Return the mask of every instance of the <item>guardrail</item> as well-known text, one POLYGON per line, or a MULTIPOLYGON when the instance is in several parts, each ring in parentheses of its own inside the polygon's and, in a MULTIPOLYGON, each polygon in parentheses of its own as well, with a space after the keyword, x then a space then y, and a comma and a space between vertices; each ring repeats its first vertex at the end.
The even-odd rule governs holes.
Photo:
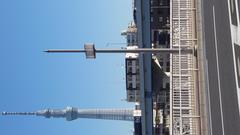
POLYGON ((171 62, 171 74, 170 78, 171 82, 170 81, 171 86, 170 95, 170 99, 171 103, 170 113, 171 120, 170 121, 170 135, 200 135, 200 127, 199 122, 200 118, 199 114, 198 97, 198 90, 196 84, 197 75, 196 71, 199 69, 196 69, 196 58, 194 55, 194 51, 191 53, 182 53, 180 50, 185 49, 195 48, 197 45, 197 37, 195 24, 196 22, 196 6, 195 0, 172 0, 170 9, 171 17, 170 29, 171 33, 171 41, 170 41, 172 50, 178 48, 180 53, 171 54, 170 58, 171 62))

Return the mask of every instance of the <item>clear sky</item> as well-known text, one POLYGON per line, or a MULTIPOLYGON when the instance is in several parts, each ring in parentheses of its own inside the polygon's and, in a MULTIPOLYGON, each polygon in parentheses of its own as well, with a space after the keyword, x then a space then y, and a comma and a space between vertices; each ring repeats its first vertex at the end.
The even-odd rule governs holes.
MULTIPOLYGON (((133 107, 133 105, 121 100, 126 98, 125 90, 124 55, 98 54, 96 60, 86 60, 84 54, 48 54, 41 52, 49 48, 64 49, 62 48, 75 49, 83 48, 84 42, 95 42, 96 48, 115 47, 122 47, 120 46, 107 46, 107 42, 125 42, 125 40, 120 34, 121 30, 125 29, 132 18, 132 0, 0 0, 0 63, 0 111, 33 111, 46 108, 64 108, 68 106, 83 108, 118 108, 133 107)), ((123 135, 132 134, 133 123, 129 122, 79 119, 71 122, 68 122, 63 119, 48 119, 34 116, 30 117, 12 116, 4 117, 0 116, 0 134, 5 135, 75 135, 79 134, 86 135, 123 135)))

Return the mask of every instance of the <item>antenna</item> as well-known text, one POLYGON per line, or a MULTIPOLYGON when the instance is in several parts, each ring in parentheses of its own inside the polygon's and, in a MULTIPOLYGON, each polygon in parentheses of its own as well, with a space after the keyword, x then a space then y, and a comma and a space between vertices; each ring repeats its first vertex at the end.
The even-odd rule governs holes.
POLYGON ((5 115, 36 115, 36 113, 34 112, 3 112, 0 114, 5 115))

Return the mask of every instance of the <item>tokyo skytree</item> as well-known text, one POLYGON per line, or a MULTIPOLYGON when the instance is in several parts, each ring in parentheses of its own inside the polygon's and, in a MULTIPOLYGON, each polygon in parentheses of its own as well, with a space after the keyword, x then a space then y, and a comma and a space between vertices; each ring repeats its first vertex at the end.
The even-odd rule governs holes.
POLYGON ((113 120, 134 121, 134 112, 138 110, 128 109, 81 109, 73 107, 67 107, 64 109, 47 109, 41 110, 34 112, 2 112, 2 115, 29 115, 42 116, 48 118, 64 118, 68 121, 71 121, 80 118, 98 119, 113 120))

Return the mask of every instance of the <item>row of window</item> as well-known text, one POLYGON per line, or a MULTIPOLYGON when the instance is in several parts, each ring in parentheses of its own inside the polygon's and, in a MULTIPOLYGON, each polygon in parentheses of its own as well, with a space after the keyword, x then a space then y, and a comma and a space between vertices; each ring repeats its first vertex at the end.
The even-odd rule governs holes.
POLYGON ((127 67, 127 74, 139 74, 139 67, 135 67, 135 73, 132 67, 127 67))
POLYGON ((140 88, 140 83, 137 83, 135 88, 134 86, 133 88, 133 84, 132 83, 128 83, 127 89, 130 90, 139 90, 140 88))
POLYGON ((164 32, 154 31, 153 34, 153 41, 155 44, 158 40, 159 45, 169 45, 166 47, 169 47, 170 41, 170 34, 168 32, 164 32))
POLYGON ((127 74, 133 74, 131 73, 138 74, 139 72, 139 62, 136 60, 128 60, 127 63, 127 74))
MULTIPOLYGON (((157 18, 159 19, 157 20, 159 23, 163 23, 164 22, 168 24, 169 23, 170 23, 168 19, 167 18, 163 19, 165 18, 161 16, 157 18)), ((151 17, 151 22, 154 22, 154 18, 156 17, 151 17)))
POLYGON ((132 95, 130 95, 128 101, 133 102, 139 102, 139 98, 141 97, 137 96, 139 97, 136 97, 132 95))
POLYGON ((137 40, 136 35, 127 35, 127 43, 136 44, 137 42, 137 40))
POLYGON ((127 80, 128 82, 135 81, 140 81, 139 75, 134 75, 136 74, 130 75, 132 74, 128 75, 127 76, 127 80), (134 76, 135 77, 133 77, 133 76, 134 76), (134 78, 134 81, 133 79, 134 78))
POLYGON ((132 66, 133 64, 134 63, 137 67, 139 64, 140 63, 136 60, 128 60, 127 62, 127 66, 132 66))
POLYGON ((151 6, 169 6, 170 4, 170 0, 151 0, 151 6))

